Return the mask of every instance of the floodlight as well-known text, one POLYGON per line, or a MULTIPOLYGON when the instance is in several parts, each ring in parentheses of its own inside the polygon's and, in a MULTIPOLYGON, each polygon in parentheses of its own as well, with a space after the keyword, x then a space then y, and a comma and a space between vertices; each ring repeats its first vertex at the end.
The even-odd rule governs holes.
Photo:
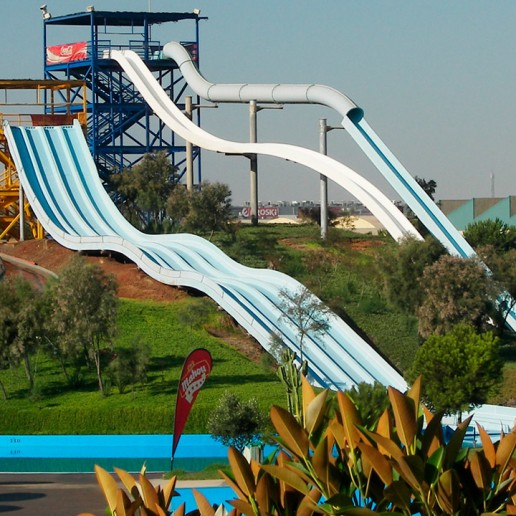
POLYGON ((44 4, 40 6, 40 11, 41 9, 42 15, 44 20, 47 20, 51 18, 51 14, 48 12, 47 8, 47 4, 44 4))
POLYGON ((196 9, 193 9, 193 14, 197 15, 198 16, 200 15, 201 11, 202 10, 198 8, 194 8, 196 9))
POLYGON ((94 6, 92 5, 90 5, 86 7, 86 11, 89 12, 94 12, 95 10, 94 6))

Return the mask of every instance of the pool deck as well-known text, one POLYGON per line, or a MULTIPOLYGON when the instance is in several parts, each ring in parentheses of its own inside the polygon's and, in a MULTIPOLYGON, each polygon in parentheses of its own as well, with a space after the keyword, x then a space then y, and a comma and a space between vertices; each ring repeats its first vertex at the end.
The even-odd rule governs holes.
MULTIPOLYGON (((72 516, 86 512, 101 516, 105 514, 106 502, 99 488, 94 474, 0 474, 0 514, 14 513, 18 516, 32 516, 36 514, 44 516, 72 516)), ((178 481, 176 488, 225 487, 224 480, 208 480, 178 481)), ((159 474, 148 474, 148 478, 155 484, 167 483, 159 474)))

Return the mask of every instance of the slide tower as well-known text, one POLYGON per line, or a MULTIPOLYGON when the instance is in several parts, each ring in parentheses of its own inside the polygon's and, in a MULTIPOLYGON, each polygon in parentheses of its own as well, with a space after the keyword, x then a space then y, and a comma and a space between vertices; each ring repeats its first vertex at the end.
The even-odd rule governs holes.
MULTIPOLYGON (((183 175, 186 161, 185 144, 176 142, 175 135, 157 118, 138 92, 122 73, 119 64, 109 57, 111 50, 131 49, 139 55, 173 101, 184 108, 185 103, 184 96, 186 85, 175 62, 163 57, 161 41, 153 39, 152 32, 156 25, 175 22, 181 24, 176 32, 192 34, 187 40, 182 42, 198 62, 200 19, 199 11, 163 13, 145 12, 116 12, 96 11, 92 5, 83 12, 54 17, 43 5, 43 51, 44 73, 46 79, 78 80, 87 84, 87 142, 100 174, 105 179, 110 173, 136 164, 145 153, 163 151, 170 155, 172 163, 183 175), (69 35, 72 28, 74 36, 72 42, 69 35)), ((201 176, 199 150, 195 147, 193 154, 198 182, 201 176)), ((81 88, 71 92, 72 98, 80 98, 83 93, 81 88)))

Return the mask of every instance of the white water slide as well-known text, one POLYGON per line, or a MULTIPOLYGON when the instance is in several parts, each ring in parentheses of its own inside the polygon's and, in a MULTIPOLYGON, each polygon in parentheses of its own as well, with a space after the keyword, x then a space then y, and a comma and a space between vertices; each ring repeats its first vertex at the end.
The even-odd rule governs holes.
MULTIPOLYGON (((288 346, 299 354, 296 327, 282 318, 280 289, 295 291, 302 286, 290 277, 275 271, 251 269, 237 264, 209 242, 193 235, 145 235, 135 229, 120 214, 103 188, 80 126, 76 124, 72 127, 5 127, 5 131, 24 189, 35 212, 47 231, 62 245, 77 250, 112 250, 126 255, 152 277, 166 284, 188 286, 205 292, 238 321, 265 349, 269 349, 272 332, 280 334, 288 346)), ((298 162, 326 175, 347 189, 367 206, 383 223, 396 240, 407 234, 420 236, 388 199, 372 185, 345 166, 327 157, 309 150, 282 144, 248 144, 228 142, 207 133, 188 120, 170 100, 138 57, 130 52, 113 52, 112 57, 117 59, 156 113, 182 137, 200 146, 220 152, 239 153, 262 153, 298 162)), ((330 331, 322 337, 308 339, 303 348, 312 378, 321 385, 342 389, 359 382, 375 380, 402 390, 407 387, 403 378, 359 336, 338 317, 332 315, 330 331)), ((347 105, 348 113, 357 108, 339 93, 323 86, 308 86, 315 95, 304 101, 326 104, 327 96, 318 97, 317 89, 326 89, 342 109, 347 105)), ((513 414, 501 415, 485 405, 482 419, 492 417, 492 429, 507 428, 513 414)), ((275 88, 276 94, 283 88, 275 88)), ((287 101, 278 96, 280 102, 287 101)))
MULTIPOLYGON (((297 281, 279 272, 265 269, 252 269, 238 264, 205 239, 188 234, 166 235, 145 235, 131 226, 118 211, 103 187, 80 126, 76 122, 75 126, 53 127, 13 127, 6 125, 4 129, 25 193, 39 220, 56 241, 66 247, 77 250, 112 250, 128 257, 150 276, 166 284, 191 287, 206 293, 231 315, 267 350, 270 346, 270 339, 273 333, 281 335, 288 346, 299 355, 298 333, 293 323, 282 320, 280 290, 297 291, 301 286, 297 281)), ((331 316, 330 329, 323 337, 306 339, 302 351, 309 364, 310 376, 319 384, 342 390, 359 382, 378 381, 385 385, 393 385, 402 390, 407 386, 401 375, 396 371, 342 320, 336 316, 331 316)))
MULTIPOLYGON (((341 124, 351 136, 389 183, 437 240, 441 242, 450 254, 466 258, 477 257, 476 253, 460 233, 381 140, 365 120, 363 110, 345 95, 334 89, 324 85, 314 84, 300 85, 278 84, 216 84, 208 82, 199 72, 187 50, 179 42, 170 42, 164 46, 163 54, 176 62, 189 86, 201 97, 212 102, 229 102, 236 103, 253 101, 277 104, 287 103, 320 104, 332 108, 343 117, 341 124)), ((516 332, 516 313, 512 309, 506 318, 507 325, 516 332)), ((508 293, 501 296, 507 297, 508 293)))

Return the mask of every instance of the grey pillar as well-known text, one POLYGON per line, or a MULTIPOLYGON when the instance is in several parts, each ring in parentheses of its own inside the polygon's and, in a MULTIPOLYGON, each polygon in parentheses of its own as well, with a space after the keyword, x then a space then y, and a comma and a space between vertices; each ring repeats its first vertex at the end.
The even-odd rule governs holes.
MULTIPOLYGON (((328 231, 328 188, 327 177, 320 173, 320 207, 321 229, 321 239, 326 240, 328 231)), ((327 122, 326 118, 320 118, 320 144, 319 149, 321 154, 326 155, 327 153, 327 122)))
MULTIPOLYGON (((194 183, 193 160, 193 147, 192 142, 186 141, 186 186, 188 191, 192 191, 194 183)), ((189 120, 192 120, 193 107, 192 104, 192 96, 185 96, 185 114, 189 120)))
MULTIPOLYGON (((257 154, 252 154, 250 157, 250 193, 251 215, 251 223, 256 226, 258 223, 258 167, 257 154)), ((250 127, 250 143, 257 143, 257 105, 255 100, 251 100, 249 103, 250 127)))

